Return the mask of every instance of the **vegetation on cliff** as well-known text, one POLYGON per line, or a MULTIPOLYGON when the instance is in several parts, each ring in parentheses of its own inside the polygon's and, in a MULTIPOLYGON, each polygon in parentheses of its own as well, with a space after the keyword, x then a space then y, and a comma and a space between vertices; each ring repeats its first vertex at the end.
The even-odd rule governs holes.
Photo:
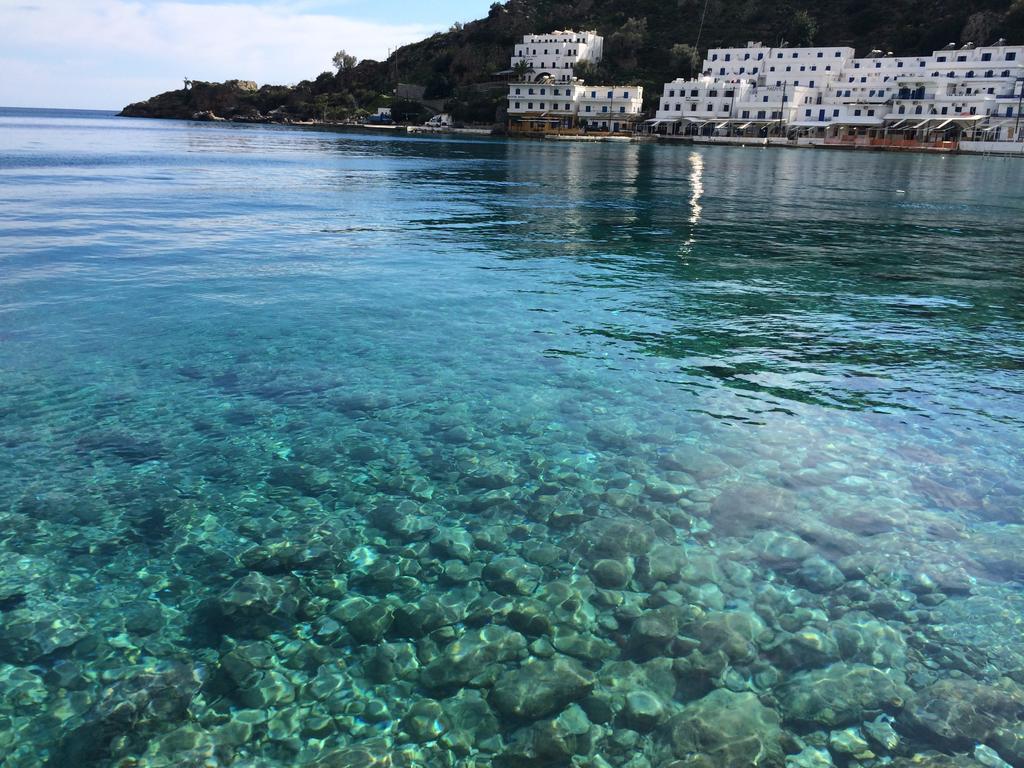
POLYGON ((605 61, 587 77, 643 84, 653 104, 663 82, 691 74, 708 46, 741 45, 747 40, 804 45, 814 43, 852 45, 861 55, 873 49, 904 54, 927 53, 950 42, 988 44, 1001 37, 1017 42, 1024 40, 1024 0, 783 0, 771 3, 757 0, 510 0, 493 4, 487 16, 397 50, 386 62, 343 60, 344 66, 293 86, 265 86, 255 90, 238 81, 222 84, 198 83, 125 108, 124 115, 150 117, 185 117, 208 113, 232 119, 345 119, 367 114, 383 104, 399 82, 424 85, 424 97, 466 122, 494 122, 504 101, 504 90, 487 86, 508 66, 512 48, 522 34, 572 28, 597 30, 606 37, 605 61))

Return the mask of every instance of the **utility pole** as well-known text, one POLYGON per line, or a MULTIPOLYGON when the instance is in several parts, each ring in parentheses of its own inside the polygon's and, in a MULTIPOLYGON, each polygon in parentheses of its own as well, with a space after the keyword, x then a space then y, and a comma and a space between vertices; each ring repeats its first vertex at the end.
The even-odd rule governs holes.
POLYGON ((1016 89, 1018 93, 1018 104, 1016 113, 1014 133, 1014 140, 1021 141, 1024 139, 1020 134, 1020 124, 1022 103, 1024 105, 1024 79, 1018 79, 1016 85, 1016 89))
POLYGON ((785 135, 785 113, 787 101, 787 97, 786 97, 788 81, 783 81, 782 89, 783 87, 782 95, 779 126, 780 130, 780 137, 785 135))

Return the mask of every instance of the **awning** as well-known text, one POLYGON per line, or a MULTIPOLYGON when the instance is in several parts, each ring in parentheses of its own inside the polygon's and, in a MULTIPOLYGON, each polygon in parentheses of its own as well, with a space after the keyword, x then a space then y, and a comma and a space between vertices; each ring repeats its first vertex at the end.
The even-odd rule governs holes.
POLYGON ((889 126, 887 126, 888 128, 893 129, 897 128, 907 122, 907 118, 904 118, 889 126))
POLYGON ((737 131, 738 130, 743 130, 747 128, 753 123, 749 122, 748 122, 738 126, 736 126, 737 131))

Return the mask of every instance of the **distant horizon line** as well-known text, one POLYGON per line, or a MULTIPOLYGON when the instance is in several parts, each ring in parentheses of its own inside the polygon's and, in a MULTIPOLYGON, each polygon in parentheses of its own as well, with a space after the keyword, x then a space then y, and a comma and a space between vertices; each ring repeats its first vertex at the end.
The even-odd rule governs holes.
POLYGON ((49 107, 30 107, 0 104, 0 110, 42 111, 46 110, 55 111, 80 112, 109 112, 116 113, 121 111, 117 109, 95 108, 82 108, 60 107, 51 106, 49 107))

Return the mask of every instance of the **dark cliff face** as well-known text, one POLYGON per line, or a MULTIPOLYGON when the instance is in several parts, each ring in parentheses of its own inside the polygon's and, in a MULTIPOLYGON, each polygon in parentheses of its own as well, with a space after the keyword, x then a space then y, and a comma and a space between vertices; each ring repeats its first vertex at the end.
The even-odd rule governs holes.
POLYGON ((503 101, 503 93, 481 91, 473 86, 494 80, 494 73, 508 68, 513 45, 523 34, 569 28, 594 29, 606 37, 605 61, 595 76, 642 84, 653 101, 664 82, 692 73, 674 47, 697 46, 702 56, 708 47, 741 45, 750 40, 777 43, 851 45, 862 55, 873 49, 911 55, 930 52, 950 42, 988 44, 1001 36, 1016 44, 1024 40, 1024 0, 783 0, 771 3, 760 0, 512 0, 494 4, 486 17, 400 49, 388 62, 366 61, 341 75, 328 72, 292 87, 266 86, 254 91, 235 81, 223 84, 195 83, 187 90, 172 91, 125 108, 125 116, 190 118, 204 112, 231 119, 305 119, 324 116, 339 119, 367 112, 400 81, 425 85, 427 99, 449 100, 446 109, 468 120, 487 119, 503 101))

